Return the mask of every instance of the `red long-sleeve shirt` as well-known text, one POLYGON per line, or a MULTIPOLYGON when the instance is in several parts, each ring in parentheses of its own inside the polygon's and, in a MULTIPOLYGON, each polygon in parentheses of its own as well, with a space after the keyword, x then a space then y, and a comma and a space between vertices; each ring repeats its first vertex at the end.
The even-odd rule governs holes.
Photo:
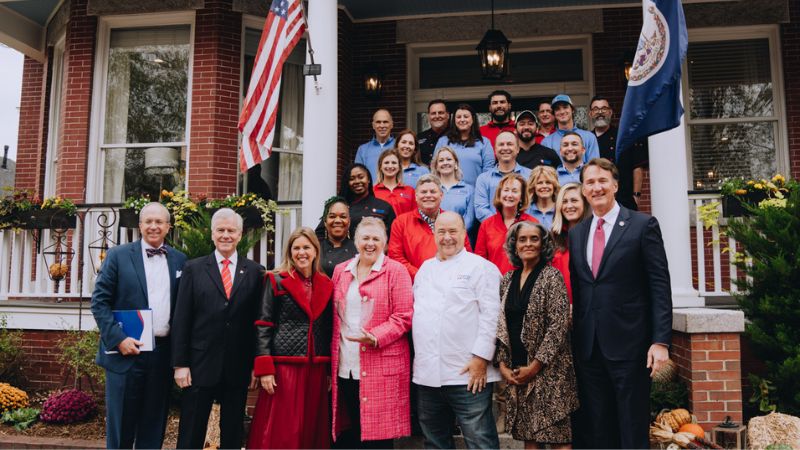
MULTIPOLYGON (((476 243, 475 253, 483 257, 496 265, 502 274, 504 274, 515 267, 510 262, 504 248, 506 236, 508 229, 505 225, 502 213, 497 213, 484 221, 480 226, 476 243)), ((526 213, 522 213, 513 223, 527 220, 538 224, 538 220, 526 213)))

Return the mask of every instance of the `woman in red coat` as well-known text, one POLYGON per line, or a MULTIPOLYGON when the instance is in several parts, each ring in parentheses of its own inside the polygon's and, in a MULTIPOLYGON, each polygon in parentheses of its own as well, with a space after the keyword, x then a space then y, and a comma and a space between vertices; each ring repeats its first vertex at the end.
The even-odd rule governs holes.
POLYGON ((256 319, 256 355, 253 372, 261 385, 247 444, 247 448, 270 449, 330 448, 328 391, 332 322, 332 282, 320 269, 320 245, 313 230, 302 226, 289 235, 282 265, 270 274, 256 319))
POLYGON ((410 434, 410 350, 406 335, 410 329, 413 310, 413 298, 411 278, 404 266, 384 255, 387 237, 383 223, 378 219, 364 218, 356 229, 355 238, 358 256, 337 266, 333 275, 335 313, 331 346, 333 390, 333 436, 336 441, 348 423, 352 431, 340 447, 345 448, 393 448, 392 439, 410 434))
POLYGON ((569 263, 568 230, 591 214, 591 210, 586 199, 581 193, 581 185, 577 183, 569 183, 561 187, 556 201, 555 212, 551 234, 553 235, 555 250, 551 264, 562 273, 565 282, 570 305, 572 302, 572 295, 569 270, 569 263))
POLYGON ((511 173, 506 175, 501 179, 495 192, 493 203, 498 212, 481 223, 479 230, 475 249, 475 253, 494 263, 503 274, 514 268, 509 260, 504 247, 507 230, 515 223, 523 221, 539 222, 534 217, 524 212, 528 206, 527 183, 524 177, 516 173, 511 173))
POLYGON ((412 211, 417 207, 414 188, 403 183, 403 174, 400 162, 400 156, 397 149, 392 148, 382 152, 378 159, 378 183, 373 188, 375 197, 389 203, 397 216, 405 212, 412 211))

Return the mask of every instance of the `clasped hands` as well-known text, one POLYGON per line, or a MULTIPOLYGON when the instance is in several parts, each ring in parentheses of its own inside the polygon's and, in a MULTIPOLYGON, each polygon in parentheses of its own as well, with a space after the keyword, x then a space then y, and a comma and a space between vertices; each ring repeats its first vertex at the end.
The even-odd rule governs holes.
POLYGON ((517 369, 511 369, 503 363, 501 362, 499 367, 501 375, 508 384, 513 385, 525 385, 532 381, 538 373, 542 370, 543 366, 539 360, 535 359, 529 365, 516 368, 517 369))

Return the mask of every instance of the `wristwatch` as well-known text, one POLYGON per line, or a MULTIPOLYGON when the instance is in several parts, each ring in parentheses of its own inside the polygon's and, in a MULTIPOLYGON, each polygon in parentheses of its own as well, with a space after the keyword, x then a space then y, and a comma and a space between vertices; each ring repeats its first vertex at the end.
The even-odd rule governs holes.
POLYGON ((636 197, 641 197, 642 193, 643 192, 633 192, 633 196, 636 197))

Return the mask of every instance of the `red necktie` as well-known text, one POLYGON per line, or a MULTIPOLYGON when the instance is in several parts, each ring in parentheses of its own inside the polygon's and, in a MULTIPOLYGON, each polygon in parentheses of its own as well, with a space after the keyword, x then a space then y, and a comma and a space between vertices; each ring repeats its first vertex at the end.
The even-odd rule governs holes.
POLYGON ((223 266, 221 273, 223 284, 225 292, 227 298, 230 299, 231 292, 232 288, 232 281, 231 274, 229 266, 231 262, 229 259, 222 260, 223 266))
POLYGON ((603 227, 604 220, 599 217, 593 239, 592 256, 591 266, 593 275, 596 279, 598 273, 604 250, 605 244, 605 235, 603 227))

